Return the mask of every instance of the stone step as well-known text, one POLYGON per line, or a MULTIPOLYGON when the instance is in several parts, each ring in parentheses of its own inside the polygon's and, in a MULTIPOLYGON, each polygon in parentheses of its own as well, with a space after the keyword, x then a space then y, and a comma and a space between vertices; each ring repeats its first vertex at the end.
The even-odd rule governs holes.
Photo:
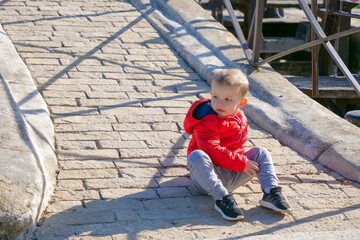
MULTIPOLYGON (((319 76, 319 97, 324 98, 359 98, 359 96, 355 90, 346 78, 342 76, 341 77, 319 76)), ((289 76, 285 76, 291 83, 306 94, 311 95, 312 83, 312 77, 289 76)), ((360 83, 360 75, 354 75, 355 79, 360 83)))

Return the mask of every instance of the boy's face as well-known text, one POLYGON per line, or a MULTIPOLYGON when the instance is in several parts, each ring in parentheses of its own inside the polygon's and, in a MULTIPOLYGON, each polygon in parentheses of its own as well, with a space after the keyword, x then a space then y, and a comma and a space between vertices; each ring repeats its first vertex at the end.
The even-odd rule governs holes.
POLYGON ((212 91, 210 92, 211 96, 211 105, 214 111, 219 114, 219 115, 224 117, 227 116, 234 116, 239 108, 245 106, 246 102, 247 104, 247 100, 244 96, 243 99, 239 94, 239 90, 236 88, 226 85, 216 83, 218 82, 213 82, 212 87, 212 91))

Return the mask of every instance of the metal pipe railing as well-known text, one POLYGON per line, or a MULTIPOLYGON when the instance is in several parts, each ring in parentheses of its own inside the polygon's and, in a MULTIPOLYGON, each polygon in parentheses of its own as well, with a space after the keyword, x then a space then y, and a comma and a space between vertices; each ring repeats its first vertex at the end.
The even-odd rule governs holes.
MULTIPOLYGON (((230 0, 223 0, 238 38, 243 48, 248 64, 254 67, 258 67, 269 62, 294 52, 302 50, 307 48, 312 47, 313 89, 312 94, 315 98, 318 94, 318 49, 318 45, 322 44, 328 52, 335 63, 353 87, 358 95, 360 96, 360 86, 330 42, 332 40, 352 34, 360 32, 360 28, 351 29, 327 36, 323 30, 315 17, 317 14, 317 0, 311 0, 312 10, 309 7, 305 0, 298 0, 298 2, 310 23, 313 32, 311 41, 302 45, 274 55, 263 60, 260 59, 260 53, 262 37, 262 26, 263 14, 266 3, 266 0, 256 0, 256 8, 254 13, 252 26, 249 33, 251 39, 252 50, 250 49, 242 31, 239 23, 235 14, 230 0)), ((335 15, 353 17, 355 14, 348 14, 334 11, 335 15)))

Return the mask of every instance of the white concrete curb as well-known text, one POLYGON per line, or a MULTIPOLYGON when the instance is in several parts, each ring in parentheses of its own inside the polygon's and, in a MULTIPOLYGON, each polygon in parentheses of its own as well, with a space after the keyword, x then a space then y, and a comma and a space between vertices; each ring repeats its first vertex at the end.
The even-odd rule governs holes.
POLYGON ((49 201, 56 182, 57 161, 54 149, 54 128, 45 102, 38 91, 26 66, 20 57, 6 33, 0 24, 0 87, 0 92, 2 103, 0 120, 1 124, 0 137, 0 207, 0 238, 22 239, 27 237, 32 231, 36 223, 49 201))

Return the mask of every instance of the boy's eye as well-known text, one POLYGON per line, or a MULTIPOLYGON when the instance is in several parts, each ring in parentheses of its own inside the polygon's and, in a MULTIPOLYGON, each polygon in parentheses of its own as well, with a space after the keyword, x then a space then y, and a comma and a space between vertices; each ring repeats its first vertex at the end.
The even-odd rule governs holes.
POLYGON ((227 98, 224 99, 227 101, 231 101, 233 99, 227 98))

